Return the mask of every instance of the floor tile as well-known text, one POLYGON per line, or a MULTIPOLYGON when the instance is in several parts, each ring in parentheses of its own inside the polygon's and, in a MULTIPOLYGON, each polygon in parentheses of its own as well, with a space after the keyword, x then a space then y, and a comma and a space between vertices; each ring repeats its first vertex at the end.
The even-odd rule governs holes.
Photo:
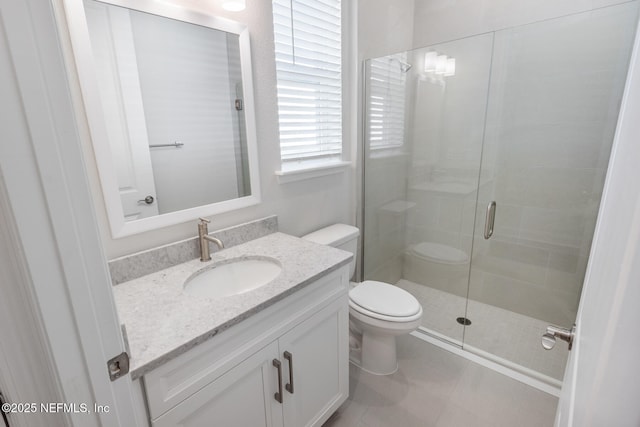
POLYGON ((453 427, 457 426, 472 427, 544 427, 553 425, 557 403, 557 398, 540 391, 412 336, 404 336, 397 339, 399 368, 394 375, 378 376, 364 372, 354 365, 350 365, 350 397, 327 422, 323 427, 453 427))
POLYGON ((494 423, 487 419, 480 417, 475 413, 454 403, 450 403, 444 408, 442 413, 437 422, 436 427, 495 427, 494 423))

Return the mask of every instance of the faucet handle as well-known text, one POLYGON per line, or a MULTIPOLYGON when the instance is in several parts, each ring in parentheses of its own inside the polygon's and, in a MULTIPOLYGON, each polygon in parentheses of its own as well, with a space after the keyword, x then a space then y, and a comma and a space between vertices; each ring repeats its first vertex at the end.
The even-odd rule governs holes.
POLYGON ((205 224, 205 223, 207 224, 211 222, 211 220, 204 218, 200 217, 199 219, 201 222, 201 223, 205 224))

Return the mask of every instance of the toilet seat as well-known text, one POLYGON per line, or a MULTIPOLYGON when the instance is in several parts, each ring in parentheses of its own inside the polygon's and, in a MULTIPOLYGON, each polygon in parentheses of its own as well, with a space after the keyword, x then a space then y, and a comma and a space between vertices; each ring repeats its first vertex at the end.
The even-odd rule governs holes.
POLYGON ((350 308, 366 316, 376 319, 391 322, 410 322, 420 318, 422 315, 422 307, 415 297, 406 291, 402 289, 384 282, 372 281, 366 281, 352 289, 349 293, 349 304, 350 308))
POLYGON ((356 312, 361 315, 373 319, 383 321, 391 323, 408 323, 412 322, 421 318, 423 314, 422 307, 415 315, 408 317, 398 317, 385 315, 378 313, 372 312, 361 307, 349 300, 349 307, 356 312))

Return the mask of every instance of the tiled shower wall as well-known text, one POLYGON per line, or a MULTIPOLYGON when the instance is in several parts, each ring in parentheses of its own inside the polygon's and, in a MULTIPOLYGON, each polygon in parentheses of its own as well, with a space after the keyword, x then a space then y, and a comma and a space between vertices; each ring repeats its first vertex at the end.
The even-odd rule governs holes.
POLYGON ((575 319, 622 95, 637 13, 637 4, 631 3, 498 32, 495 39, 481 182, 487 183, 481 187, 478 207, 473 265, 469 296, 473 299, 564 326, 570 326, 575 319), (495 236, 487 242, 481 236, 487 202, 497 200, 495 236))

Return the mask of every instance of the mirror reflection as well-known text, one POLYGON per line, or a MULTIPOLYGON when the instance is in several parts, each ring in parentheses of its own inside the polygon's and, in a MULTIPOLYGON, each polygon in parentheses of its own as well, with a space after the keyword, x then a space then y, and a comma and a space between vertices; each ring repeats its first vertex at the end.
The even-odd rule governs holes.
POLYGON ((126 222, 251 195, 248 162, 239 39, 238 35, 194 24, 111 5, 92 0, 85 0, 85 9, 103 112, 105 118, 111 152, 126 222))

